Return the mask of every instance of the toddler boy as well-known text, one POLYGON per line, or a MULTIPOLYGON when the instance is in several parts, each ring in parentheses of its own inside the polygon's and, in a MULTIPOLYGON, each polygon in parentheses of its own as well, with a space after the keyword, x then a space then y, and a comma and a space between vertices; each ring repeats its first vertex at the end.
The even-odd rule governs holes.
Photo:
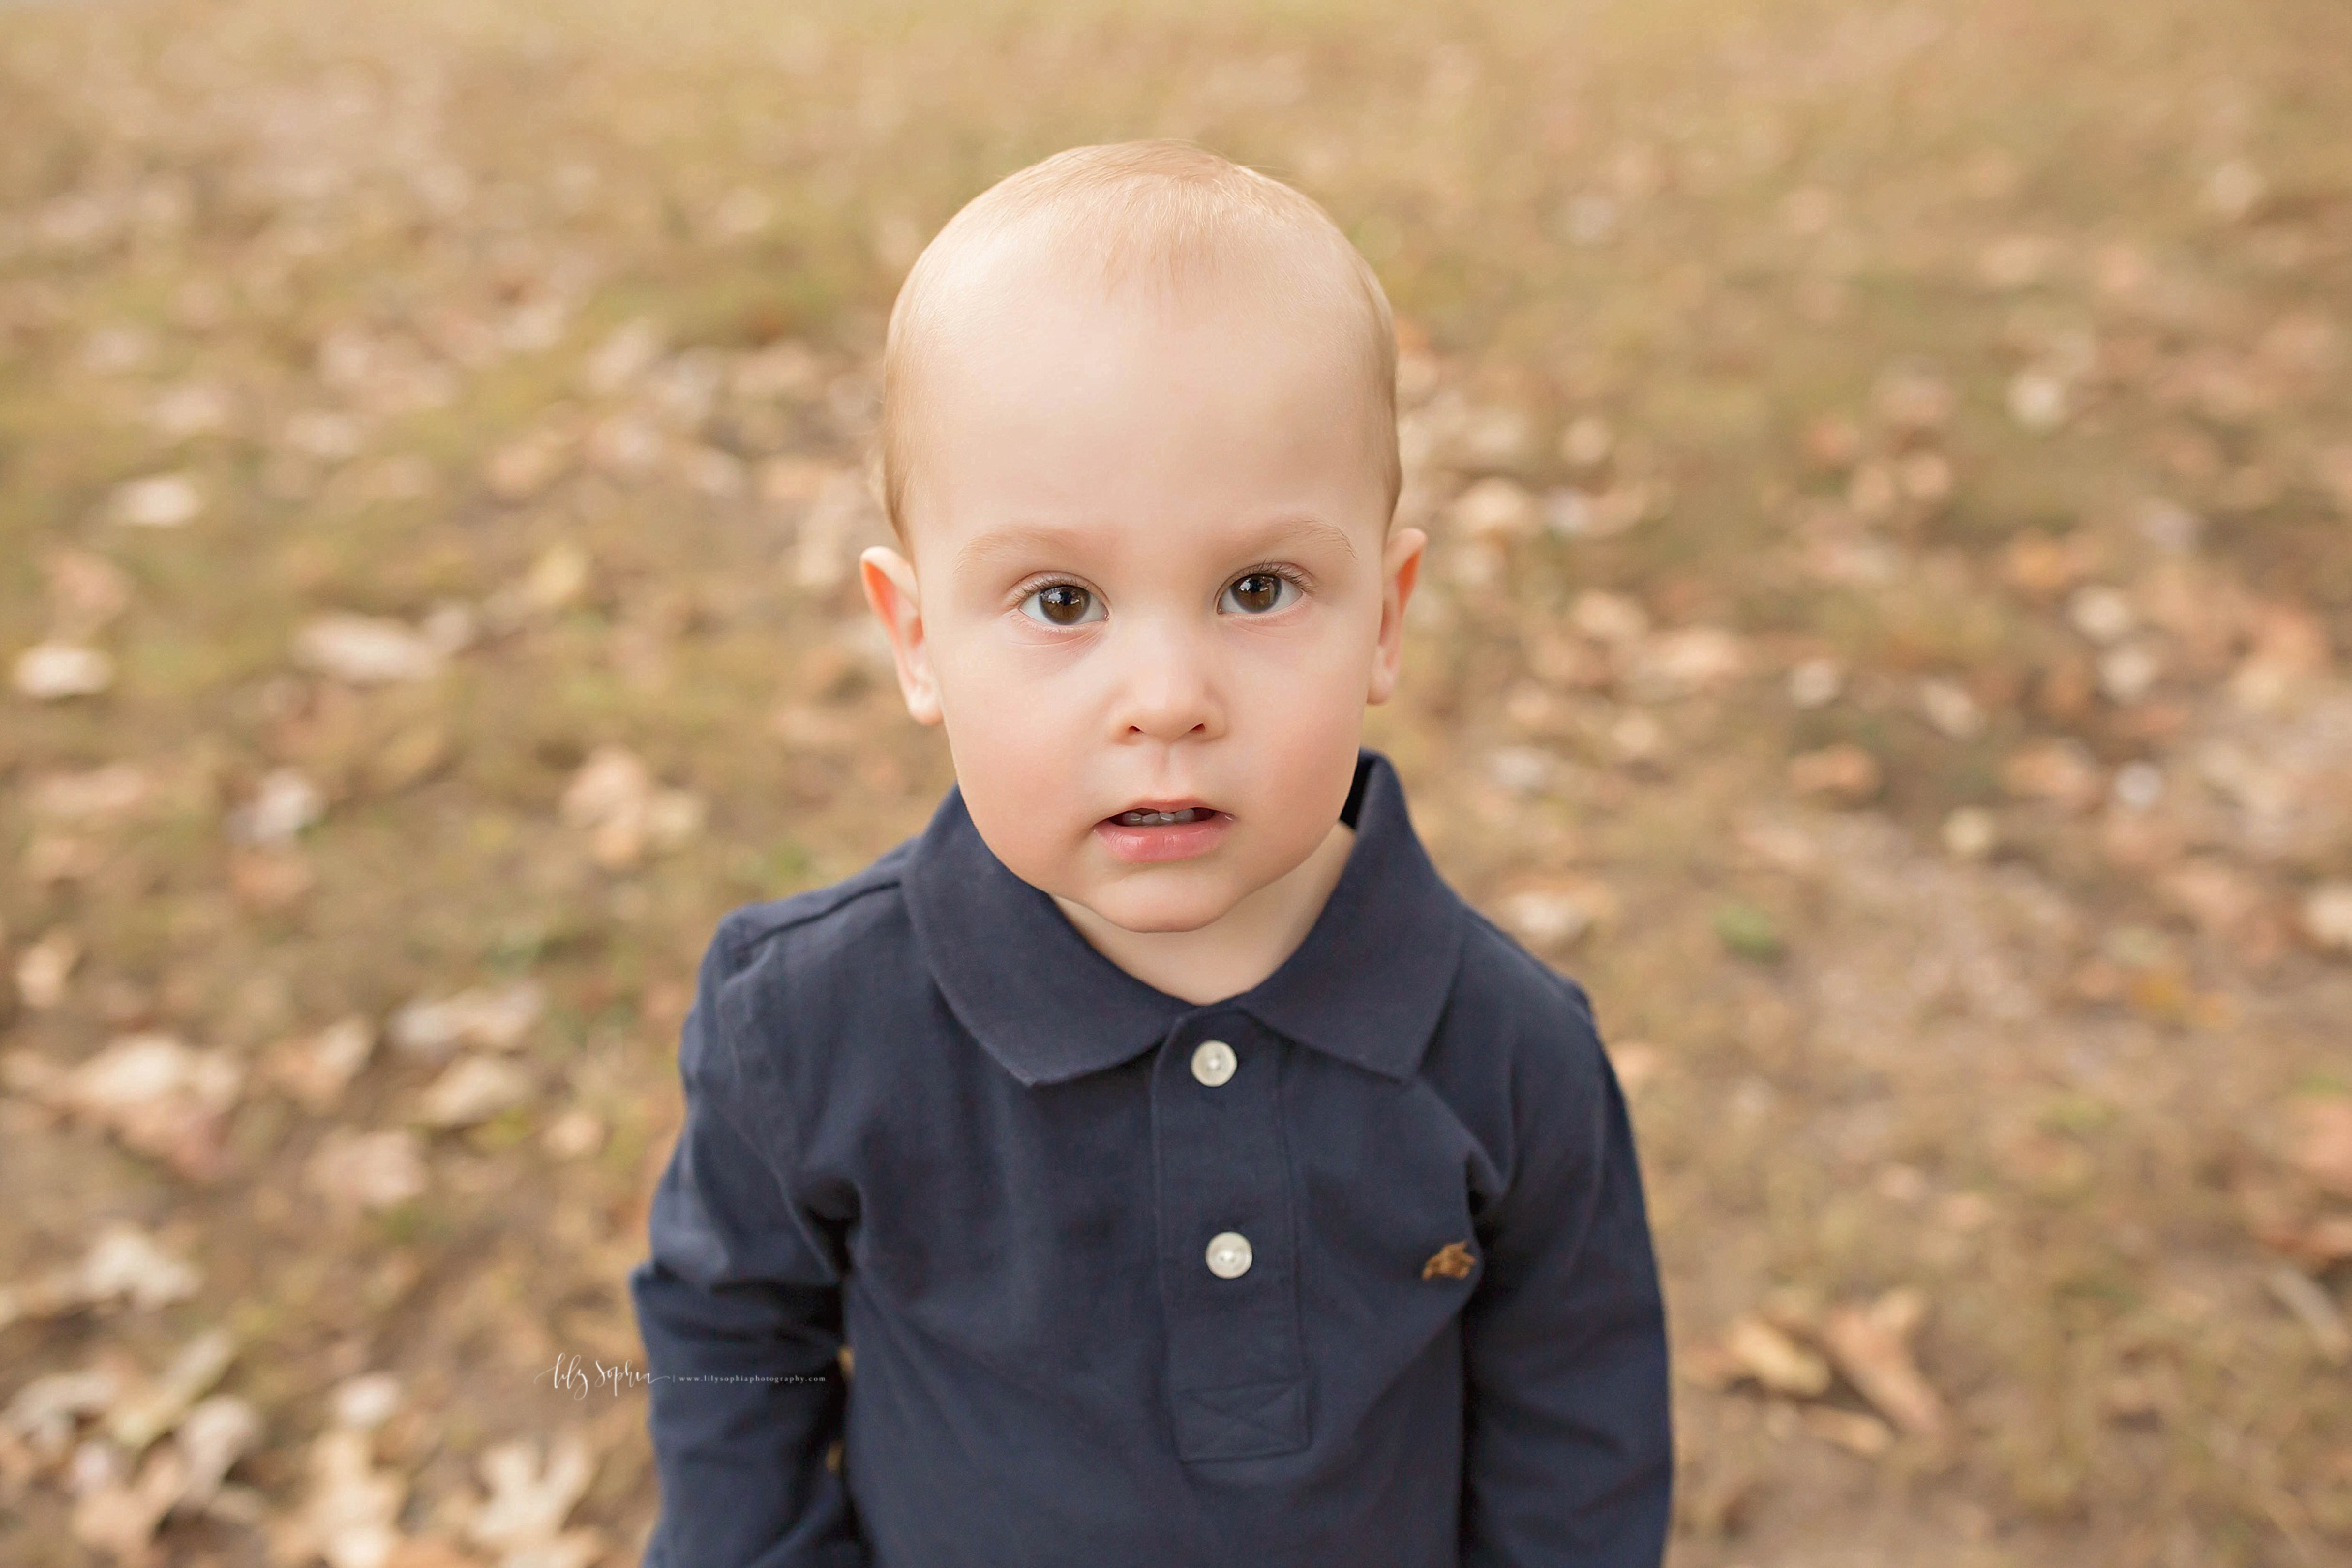
POLYGON ((944 725, 958 780, 921 835, 834 887, 730 913, 709 948, 679 1049, 687 1119, 651 1208, 651 1255, 630 1278, 646 1348, 662 1512, 645 1560, 655 1568, 1087 1568, 1658 1564, 1666 1529, 1670 1453, 1663 1316, 1627 1116, 1583 994, 1458 900, 1420 848, 1390 764, 1360 745, 1365 706, 1390 695, 1423 536, 1391 525, 1399 486, 1392 318, 1375 277, 1316 205, 1291 189, 1180 142, 1076 148, 1010 176, 965 207, 918 259, 888 328, 882 440, 887 506, 902 550, 868 550, 860 568, 914 718, 944 725))

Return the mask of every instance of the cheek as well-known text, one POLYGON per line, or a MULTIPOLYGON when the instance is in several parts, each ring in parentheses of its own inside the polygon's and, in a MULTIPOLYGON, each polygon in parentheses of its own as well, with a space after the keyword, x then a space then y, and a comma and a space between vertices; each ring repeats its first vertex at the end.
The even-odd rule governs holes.
POLYGON ((1285 838, 1296 838, 1302 852, 1319 842, 1346 797, 1362 737, 1372 638, 1349 635, 1319 647, 1312 655, 1252 662, 1235 709, 1235 735, 1249 749, 1261 799, 1260 811, 1280 815, 1285 838))
POLYGON ((1018 875, 1040 885, 1052 882, 1051 865, 1067 851, 1068 783, 1076 773, 1083 739, 1067 703, 1041 700, 1018 658, 1006 658, 1004 651, 967 644, 941 649, 938 667, 944 727, 958 781, 977 828, 998 857, 1018 875))

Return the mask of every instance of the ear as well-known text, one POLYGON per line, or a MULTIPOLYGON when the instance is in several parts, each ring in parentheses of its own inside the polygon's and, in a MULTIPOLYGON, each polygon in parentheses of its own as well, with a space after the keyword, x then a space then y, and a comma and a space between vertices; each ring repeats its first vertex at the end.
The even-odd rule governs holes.
POLYGON ((1405 609, 1415 585, 1426 543, 1426 533, 1415 528, 1399 528, 1388 540, 1383 557, 1383 606, 1367 698, 1371 704, 1385 703, 1392 694, 1401 665, 1402 632, 1405 609))
POLYGON ((860 578, 866 600, 890 640, 902 695, 911 718, 923 725, 939 724, 942 714, 938 683, 930 659, 920 612, 917 580, 911 563, 893 548, 878 546, 865 549, 859 556, 860 578))

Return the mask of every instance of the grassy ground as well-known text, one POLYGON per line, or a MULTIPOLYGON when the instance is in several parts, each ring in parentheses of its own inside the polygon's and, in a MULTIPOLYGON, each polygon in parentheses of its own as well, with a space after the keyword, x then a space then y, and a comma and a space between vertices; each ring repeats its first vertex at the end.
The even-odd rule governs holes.
POLYGON ((1286 176, 1323 200, 1379 268, 1402 317, 1409 513, 1437 536, 1400 702, 1376 719, 1448 874, 1591 988, 1634 1096, 1681 1366, 1678 1564, 2313 1564, 2352 1553, 2352 1416, 2343 1318, 2352 1228, 2352 138, 2340 82, 2352 14, 2314 0, 2138 4, 1226 5, 353 7, 171 0, 8 12, 0 44, 0 625, 16 688, 0 700, 0 937, 16 980, 2 1049, 0 1557, 28 1563, 310 1561, 630 1561, 655 1503, 639 1392, 555 1387, 558 1357, 638 1357, 622 1282, 678 1111, 673 1054, 695 959, 720 911, 845 874, 920 825, 950 776, 936 737, 904 722, 845 569, 877 526, 861 483, 881 321, 921 239, 988 179, 1071 142, 1176 134, 1286 176), (188 1479, 207 1452, 238 1455, 215 1500, 188 1479))

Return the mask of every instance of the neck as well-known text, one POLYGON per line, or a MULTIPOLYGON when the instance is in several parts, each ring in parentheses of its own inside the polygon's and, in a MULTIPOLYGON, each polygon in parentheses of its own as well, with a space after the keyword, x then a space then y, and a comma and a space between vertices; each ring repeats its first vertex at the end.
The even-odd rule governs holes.
POLYGON ((1057 896, 1056 903, 1089 944, 1122 970, 1161 991, 1195 1004, 1214 1002, 1248 991, 1273 974, 1301 944, 1320 914, 1346 862, 1356 834, 1345 823, 1335 823, 1328 836, 1296 868, 1246 897, 1216 921, 1190 931, 1135 932, 1112 924, 1091 909, 1057 896))

